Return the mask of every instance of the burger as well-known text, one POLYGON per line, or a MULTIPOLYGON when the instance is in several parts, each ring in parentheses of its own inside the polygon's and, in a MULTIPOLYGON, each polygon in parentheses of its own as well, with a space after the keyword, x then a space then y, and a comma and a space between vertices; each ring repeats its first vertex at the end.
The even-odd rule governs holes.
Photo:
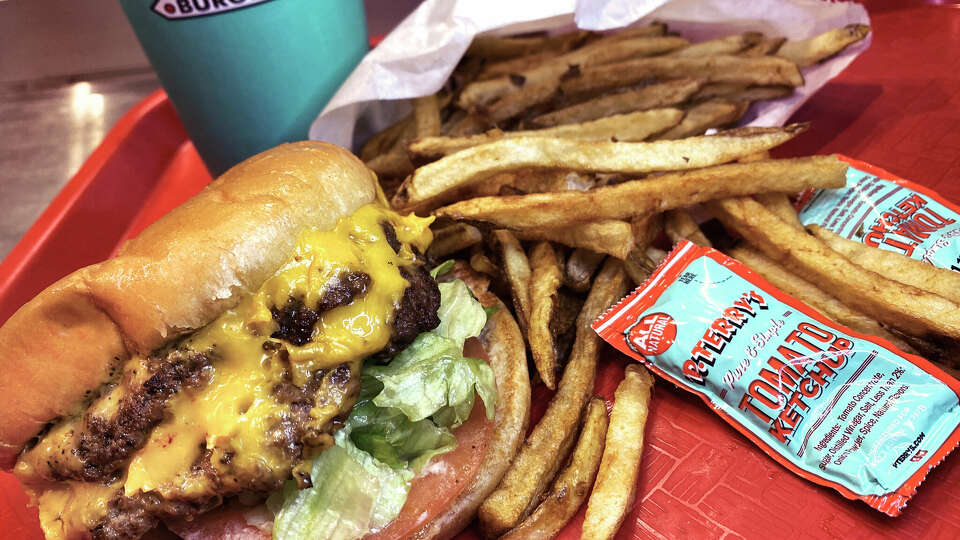
POLYGON ((431 270, 423 255, 432 240, 429 219, 390 210, 372 172, 346 150, 316 141, 283 145, 245 160, 123 246, 114 258, 76 271, 41 292, 0 327, 0 465, 15 472, 37 509, 47 538, 138 538, 160 526, 187 538, 249 537, 302 538, 424 538, 453 536, 471 520, 477 507, 499 481, 523 439, 530 396, 523 345, 516 323, 493 295, 444 264, 431 270))

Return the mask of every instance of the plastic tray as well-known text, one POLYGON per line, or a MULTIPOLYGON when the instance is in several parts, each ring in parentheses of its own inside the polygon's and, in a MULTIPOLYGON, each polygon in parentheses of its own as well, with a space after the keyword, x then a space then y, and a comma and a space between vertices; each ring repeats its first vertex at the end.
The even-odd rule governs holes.
MULTIPOLYGON (((718 537, 777 538, 956 538, 960 537, 960 456, 951 456, 932 473, 900 518, 892 518, 805 481, 785 470, 719 419, 699 399, 660 382, 652 401, 638 499, 617 538, 714 538, 718 537)), ((776 152, 781 156, 842 152, 936 189, 952 201, 960 202, 960 124, 960 9, 912 2, 869 2, 874 32, 873 47, 797 112, 793 121, 814 121, 811 130, 776 152)), ((210 180, 163 92, 156 92, 128 113, 0 266, 0 322, 42 288, 75 269, 109 256, 122 241, 204 186, 210 180)), ((0 538, 40 538, 35 510, 26 508, 26 499, 13 476, 0 472, 0 538)), ((623 357, 609 351, 599 373, 596 391, 609 399, 622 373, 623 357)), ((582 512, 560 537, 578 538, 582 512)), ((549 393, 538 387, 533 414, 538 416, 549 393)))

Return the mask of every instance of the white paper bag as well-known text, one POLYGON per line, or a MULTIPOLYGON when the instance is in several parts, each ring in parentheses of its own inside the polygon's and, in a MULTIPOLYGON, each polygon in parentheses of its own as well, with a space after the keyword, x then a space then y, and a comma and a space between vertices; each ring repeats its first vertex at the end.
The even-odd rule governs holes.
MULTIPOLYGON (((609 30, 635 24, 644 25, 656 21, 666 22, 670 29, 695 42, 746 31, 757 31, 790 39, 803 39, 834 28, 856 23, 869 24, 867 12, 861 5, 850 2, 828 2, 815 0, 432 0, 427 0, 395 28, 379 45, 366 55, 311 126, 310 138, 349 147, 355 139, 362 141, 408 112, 410 108, 408 99, 434 93, 441 88, 475 36, 480 33, 511 34, 576 26, 590 30, 609 30)), ((803 70, 805 85, 788 98, 754 103, 741 122, 745 125, 780 126, 816 91, 844 69, 870 45, 871 35, 828 61, 803 70)))

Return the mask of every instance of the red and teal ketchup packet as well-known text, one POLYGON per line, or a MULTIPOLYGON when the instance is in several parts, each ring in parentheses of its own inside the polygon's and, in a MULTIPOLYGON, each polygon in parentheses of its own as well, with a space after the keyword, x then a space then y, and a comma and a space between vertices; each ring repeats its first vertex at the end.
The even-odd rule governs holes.
POLYGON ((860 242, 872 247, 896 252, 941 268, 960 271, 960 208, 930 189, 899 177, 883 169, 839 154, 840 159, 849 163, 846 185, 842 188, 804 191, 797 203, 798 217, 804 225, 816 224, 848 239, 860 242))
POLYGON ((924 359, 901 351, 884 339, 860 334, 827 319, 805 304, 781 292, 743 264, 718 251, 682 241, 646 282, 595 321, 592 328, 607 342, 681 388, 697 394, 725 420, 782 465, 810 481, 835 489, 849 499, 859 499, 890 516, 897 516, 929 472, 960 442, 960 383, 924 359))

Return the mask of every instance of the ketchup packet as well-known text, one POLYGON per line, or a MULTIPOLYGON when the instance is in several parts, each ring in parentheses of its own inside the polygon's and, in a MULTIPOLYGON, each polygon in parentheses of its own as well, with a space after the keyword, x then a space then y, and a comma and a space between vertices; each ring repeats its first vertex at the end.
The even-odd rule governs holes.
POLYGON ((877 167, 839 154, 840 159, 848 163, 846 187, 838 189, 810 190, 803 193, 798 203, 798 216, 803 225, 816 224, 844 237, 873 247, 894 251, 942 268, 960 271, 960 208, 947 201, 935 192, 877 167))
POLYGON ((810 481, 834 488, 849 499, 858 499, 891 516, 897 516, 925 477, 960 442, 960 383, 924 359, 902 352, 885 340, 857 333, 827 319, 806 305, 780 291, 739 262, 718 251, 684 241, 679 243, 654 274, 641 286, 595 321, 592 328, 605 340, 671 382, 702 397, 725 420, 785 467, 810 481))

